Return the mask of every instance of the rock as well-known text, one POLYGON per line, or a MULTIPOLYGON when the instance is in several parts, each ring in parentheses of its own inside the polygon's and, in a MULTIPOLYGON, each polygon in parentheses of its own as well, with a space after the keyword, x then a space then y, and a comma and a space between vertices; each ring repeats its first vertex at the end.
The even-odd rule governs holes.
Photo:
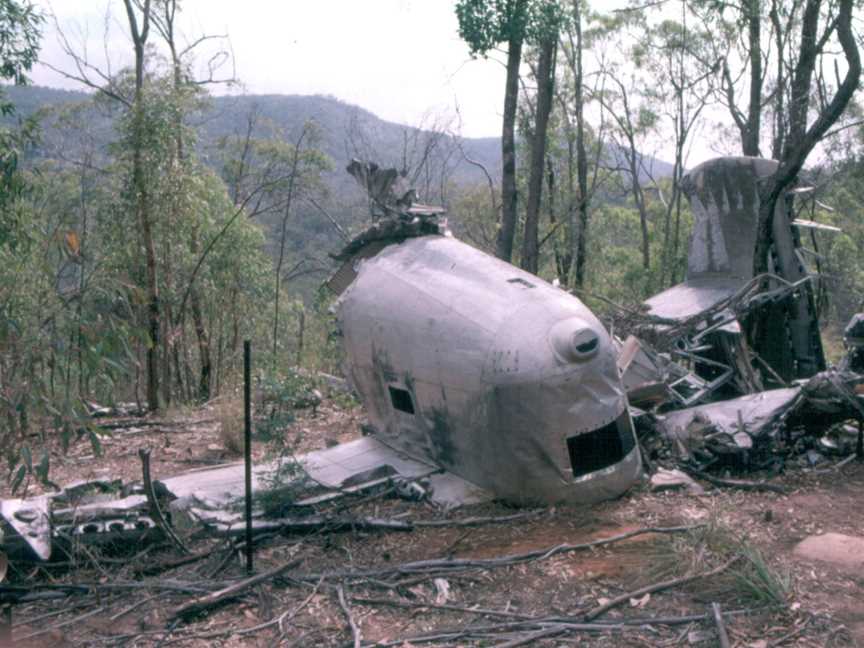
POLYGON ((676 469, 670 470, 662 468, 658 468, 657 472, 651 476, 649 484, 652 491, 660 491, 681 488, 685 488, 689 494, 700 495, 705 493, 703 487, 682 471, 676 469))
POLYGON ((798 543, 794 549, 794 553, 800 557, 827 562, 847 568, 858 570, 864 565, 864 538, 829 532, 825 534, 810 536, 798 543))

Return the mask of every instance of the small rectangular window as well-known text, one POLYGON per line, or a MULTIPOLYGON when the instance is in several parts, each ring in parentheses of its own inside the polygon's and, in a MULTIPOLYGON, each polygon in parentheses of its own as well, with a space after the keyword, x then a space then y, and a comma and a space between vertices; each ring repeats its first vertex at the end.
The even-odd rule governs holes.
POLYGON ((391 386, 388 387, 392 406, 397 410, 413 415, 415 410, 411 395, 407 390, 391 386))
POLYGON ((629 415, 626 410, 618 419, 601 428, 591 432, 583 433, 567 439, 568 450, 574 477, 578 477, 610 466, 624 459, 635 446, 635 440, 629 415))

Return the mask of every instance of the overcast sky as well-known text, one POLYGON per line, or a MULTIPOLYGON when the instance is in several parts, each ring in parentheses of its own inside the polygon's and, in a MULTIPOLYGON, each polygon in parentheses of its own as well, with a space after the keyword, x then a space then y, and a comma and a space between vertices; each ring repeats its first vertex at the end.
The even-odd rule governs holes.
MULTIPOLYGON (((459 38, 452 0, 184 0, 182 27, 187 41, 205 34, 228 33, 237 75, 248 93, 327 94, 369 110, 387 120, 418 126, 427 114, 453 117, 458 103, 463 136, 500 136, 504 75, 503 64, 494 60, 471 60, 466 44, 459 38)), ((122 0, 35 0, 40 5, 55 12, 60 25, 77 49, 85 44, 93 62, 103 64, 105 12, 110 10, 108 49, 115 70, 130 62, 131 53, 122 0)), ((48 21, 43 40, 42 58, 57 68, 70 69, 70 63, 60 48, 52 21, 48 21)), ((36 84, 71 88, 81 87, 41 65, 31 75, 36 84)))

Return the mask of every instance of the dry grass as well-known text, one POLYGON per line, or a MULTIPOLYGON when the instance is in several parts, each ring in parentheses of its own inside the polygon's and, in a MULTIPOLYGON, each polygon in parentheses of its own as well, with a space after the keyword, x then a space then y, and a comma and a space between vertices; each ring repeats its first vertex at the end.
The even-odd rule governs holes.
POLYGON ((213 408, 214 417, 217 422, 219 439, 223 447, 229 452, 235 454, 242 454, 244 449, 244 421, 243 402, 239 395, 231 394, 220 398, 214 403, 213 408))

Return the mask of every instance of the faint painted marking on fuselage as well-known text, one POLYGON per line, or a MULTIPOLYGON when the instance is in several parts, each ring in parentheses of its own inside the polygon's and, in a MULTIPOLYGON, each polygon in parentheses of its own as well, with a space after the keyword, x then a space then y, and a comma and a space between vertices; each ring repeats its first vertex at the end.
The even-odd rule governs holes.
POLYGON ((456 458, 455 448, 451 436, 453 431, 449 423, 447 414, 444 410, 437 408, 431 408, 430 415, 432 425, 428 435, 433 447, 433 457, 444 465, 454 465, 456 458))

